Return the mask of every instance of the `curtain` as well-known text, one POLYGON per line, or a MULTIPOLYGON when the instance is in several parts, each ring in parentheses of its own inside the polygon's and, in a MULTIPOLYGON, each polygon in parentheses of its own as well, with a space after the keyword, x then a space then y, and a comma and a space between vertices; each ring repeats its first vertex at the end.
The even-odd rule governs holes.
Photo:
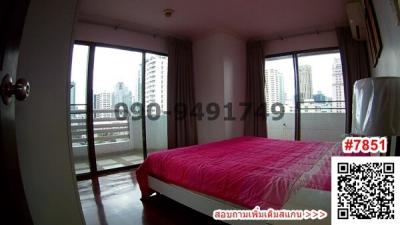
POLYGON ((352 38, 351 31, 349 27, 345 27, 341 28, 337 28, 336 30, 341 58, 342 64, 343 77, 345 98, 346 112, 346 122, 345 131, 347 134, 351 134, 352 114, 352 110, 353 88, 354 84, 357 80, 365 78, 370 77, 370 70, 368 58, 368 54, 366 45, 365 41, 357 41, 352 38))
POLYGON ((266 117, 265 94, 264 92, 265 88, 265 77, 264 73, 265 61, 264 50, 262 41, 256 41, 252 42, 247 42, 247 63, 246 86, 246 103, 250 104, 250 110, 245 118, 245 122, 244 127, 245 127, 244 134, 248 136, 252 136, 267 137, 267 124, 266 117))
POLYGON ((197 126, 195 117, 190 116, 189 112, 194 106, 195 102, 194 95, 193 72, 193 67, 192 44, 190 41, 184 41, 172 38, 168 40, 168 102, 167 102, 170 113, 168 113, 168 148, 173 148, 187 146, 197 144, 197 126))

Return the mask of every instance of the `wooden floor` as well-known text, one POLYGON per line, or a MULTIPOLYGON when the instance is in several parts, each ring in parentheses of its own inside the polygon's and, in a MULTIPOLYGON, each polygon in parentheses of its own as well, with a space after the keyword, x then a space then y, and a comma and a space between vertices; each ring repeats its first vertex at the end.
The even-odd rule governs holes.
POLYGON ((126 172, 100 177, 98 179, 86 180, 78 182, 80 197, 85 218, 87 225, 175 225, 200 224, 204 225, 211 224, 226 224, 215 221, 210 217, 204 215, 171 200, 166 197, 160 195, 156 195, 147 200, 142 202, 140 199, 141 194, 133 171, 131 172, 126 172))

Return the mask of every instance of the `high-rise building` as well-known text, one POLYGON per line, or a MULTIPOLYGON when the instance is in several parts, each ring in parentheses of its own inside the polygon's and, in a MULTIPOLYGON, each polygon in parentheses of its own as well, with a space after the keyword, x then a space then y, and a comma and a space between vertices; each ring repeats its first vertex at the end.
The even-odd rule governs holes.
POLYGON ((328 97, 324 95, 321 91, 318 91, 317 94, 313 95, 313 98, 315 102, 323 102, 328 100, 328 97))
MULTIPOLYGON (((94 95, 94 110, 104 110, 108 109, 111 110, 113 109, 113 105, 112 98, 113 94, 109 92, 104 91, 100 93, 94 95)), ((109 117, 113 116, 113 113, 96 113, 95 116, 97 118, 102 118, 109 117)))
POLYGON ((301 65, 299 68, 299 76, 300 96, 300 101, 308 100, 309 99, 313 99, 313 95, 312 76, 312 69, 310 65, 301 65))
MULTIPOLYGON (((334 108, 345 108, 344 97, 343 75, 342 71, 342 67, 340 58, 335 58, 332 67, 332 91, 333 89, 332 100, 335 101, 343 101, 341 102, 334 102, 333 105, 334 108)), ((339 109, 335 109, 334 112, 340 112, 344 113, 344 110, 339 109)))
POLYGON ((70 103, 72 107, 75 107, 76 101, 76 84, 73 80, 70 84, 70 103))
MULTIPOLYGON (((76 84, 73 80, 70 84, 70 108, 71 112, 78 110, 78 106, 76 104, 76 84)), ((71 113, 71 119, 75 119, 82 115, 71 113)))
POLYGON ((122 82, 118 82, 114 87, 113 98, 112 104, 115 105, 119 103, 125 103, 128 107, 129 108, 132 104, 132 93, 126 85, 122 82))
MULTIPOLYGON (((168 60, 167 56, 148 54, 146 58, 146 72, 145 77, 146 81, 145 88, 145 100, 146 105, 151 103, 155 103, 159 104, 161 112, 167 111, 167 80, 168 60)), ((153 112, 155 109, 153 107, 153 112)))
POLYGON ((133 101, 133 103, 141 103, 142 101, 142 65, 141 63, 137 72, 137 78, 136 82, 134 86, 133 101))
POLYGON ((284 80, 283 75, 280 71, 273 69, 266 69, 265 72, 265 95, 267 107, 267 112, 270 112, 271 108, 271 106, 275 103, 279 103, 284 104, 285 100, 284 85, 284 80))
POLYGON ((332 110, 334 111, 333 112, 341 113, 345 113, 344 107, 345 109, 344 96, 344 90, 343 77, 342 66, 340 58, 334 58, 334 61, 332 67, 332 88, 333 92, 332 94, 333 108, 337 108, 332 110), (339 101, 340 102, 335 102, 335 101, 339 101), (344 109, 339 109, 342 108, 344 109))

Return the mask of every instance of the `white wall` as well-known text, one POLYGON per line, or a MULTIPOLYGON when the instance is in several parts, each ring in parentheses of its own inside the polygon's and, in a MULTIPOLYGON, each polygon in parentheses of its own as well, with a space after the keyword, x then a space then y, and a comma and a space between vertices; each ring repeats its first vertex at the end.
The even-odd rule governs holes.
MULTIPOLYGON (((245 101, 246 89, 246 46, 245 41, 236 38, 232 36, 227 36, 224 41, 224 49, 223 51, 224 55, 223 59, 224 73, 224 98, 225 104, 232 102, 233 104, 233 115, 236 119, 233 121, 225 121, 225 137, 226 139, 239 136, 243 136, 244 132, 244 122, 239 120, 245 109, 239 105, 245 101)), ((225 116, 227 116, 227 108, 225 111, 225 116)))
POLYGON ((122 46, 143 49, 150 50, 163 53, 167 53, 167 43, 165 38, 160 37, 147 34, 139 33, 130 31, 123 29, 114 29, 111 27, 107 26, 90 24, 81 22, 77 22, 75 26, 75 34, 74 39, 76 40, 97 42, 122 46))
MULTIPOLYGON (((202 103, 204 108, 206 104, 214 102, 221 106, 224 104, 224 77, 223 72, 224 70, 222 60, 222 51, 220 51, 221 37, 218 35, 213 35, 193 42, 193 56, 195 95, 195 102, 202 103)), ((225 136, 224 123, 223 119, 220 115, 216 120, 210 121, 205 118, 197 123, 198 131, 198 137, 199 143, 204 143, 224 139, 225 136)))
POLYGON ((266 55, 276 54, 289 52, 321 48, 333 47, 337 47, 338 45, 336 34, 333 30, 329 32, 322 32, 318 34, 311 34, 292 37, 286 38, 282 40, 278 40, 266 41, 264 47, 266 55))
POLYGON ((374 7, 375 9, 380 31, 383 45, 383 50, 379 60, 376 68, 372 68, 372 76, 400 76, 400 65, 399 61, 400 57, 400 26, 397 25, 397 20, 394 9, 392 8, 391 1, 373 0, 374 7))
POLYGON ((80 225, 85 223, 81 211, 75 176, 73 171, 72 152, 70 148, 68 105, 69 105, 68 82, 72 42, 72 32, 75 20, 77 0, 31 0, 25 24, 21 43, 17 77, 27 78, 31 84, 31 94, 26 102, 16 102, 16 125, 18 149, 22 178, 29 207, 34 223, 38 225, 80 225))
POLYGON ((239 102, 243 102, 245 98, 245 69, 246 63, 245 58, 246 52, 245 41, 231 35, 223 33, 215 33, 194 41, 193 48, 195 92, 196 102, 203 103, 203 110, 205 111, 207 104, 215 102, 220 106, 220 116, 215 120, 211 121, 206 118, 198 122, 198 133, 199 143, 205 143, 243 135, 243 122, 239 121, 243 109, 239 106, 239 102), (238 118, 234 121, 224 121, 224 115, 226 115, 226 111, 223 106, 229 102, 233 102, 233 115, 238 118))

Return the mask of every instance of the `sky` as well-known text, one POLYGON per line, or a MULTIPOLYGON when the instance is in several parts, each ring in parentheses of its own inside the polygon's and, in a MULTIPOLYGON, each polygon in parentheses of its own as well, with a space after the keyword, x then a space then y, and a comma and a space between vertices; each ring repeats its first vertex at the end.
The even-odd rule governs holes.
MULTIPOLYGON (((93 90, 94 94, 102 92, 112 92, 117 82, 123 82, 131 91, 135 93, 137 80, 139 75, 138 71, 141 71, 142 53, 138 52, 101 47, 96 47, 93 76, 93 90)), ((71 80, 75 82, 76 88, 76 104, 85 104, 86 100, 86 77, 88 61, 88 46, 80 45, 74 45, 71 80)))
POLYGON ((132 91, 136 90, 136 85, 138 80, 138 76, 141 76, 141 72, 142 57, 142 53, 140 52, 129 51, 116 49, 100 47, 96 47, 95 56, 94 68, 93 81, 93 91, 95 95, 101 92, 113 92, 116 82, 122 82, 132 91))
POLYGON ((75 82, 75 92, 76 104, 85 104, 86 102, 86 77, 88 62, 88 54, 89 48, 88 46, 80 45, 74 45, 73 52, 72 64, 71 73, 71 81, 75 82))

